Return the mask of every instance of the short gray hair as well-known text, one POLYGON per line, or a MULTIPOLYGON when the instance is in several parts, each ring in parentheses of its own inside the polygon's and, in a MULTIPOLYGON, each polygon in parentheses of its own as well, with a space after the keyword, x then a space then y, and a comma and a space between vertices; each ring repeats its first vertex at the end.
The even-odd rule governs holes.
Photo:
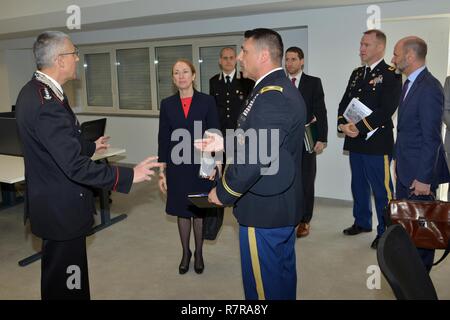
POLYGON ((40 34, 37 38, 33 46, 33 52, 37 68, 39 70, 50 67, 53 65, 55 59, 59 53, 59 51, 63 45, 65 39, 70 39, 68 35, 62 32, 58 31, 47 31, 40 34))

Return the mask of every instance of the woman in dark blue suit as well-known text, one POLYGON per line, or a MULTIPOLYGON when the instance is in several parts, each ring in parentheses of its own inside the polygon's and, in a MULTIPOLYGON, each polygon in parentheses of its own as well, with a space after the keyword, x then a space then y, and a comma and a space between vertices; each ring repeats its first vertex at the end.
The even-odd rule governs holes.
POLYGON ((178 90, 176 94, 161 101, 158 140, 158 150, 159 162, 165 163, 166 172, 160 174, 159 186, 162 192, 167 194, 166 209, 167 214, 177 216, 178 227, 183 251, 183 256, 179 268, 179 274, 187 273, 192 254, 189 247, 191 226, 193 224, 195 243, 194 268, 197 273, 202 273, 204 268, 202 253, 203 239, 203 221, 204 209, 200 209, 191 204, 188 199, 188 193, 209 192, 213 186, 212 178, 200 178, 199 174, 200 164, 194 164, 194 157, 195 151, 193 146, 194 136, 194 122, 201 125, 201 135, 208 129, 216 129, 220 127, 214 99, 213 97, 194 90, 194 83, 196 72, 194 67, 189 60, 179 59, 172 68, 173 81, 178 90), (188 150, 179 150, 181 143, 186 144, 187 137, 182 134, 189 135, 188 150), (178 141, 171 141, 172 133, 178 129, 184 129, 181 135, 175 134, 173 138, 178 141), (184 155, 183 151, 189 153, 184 155))

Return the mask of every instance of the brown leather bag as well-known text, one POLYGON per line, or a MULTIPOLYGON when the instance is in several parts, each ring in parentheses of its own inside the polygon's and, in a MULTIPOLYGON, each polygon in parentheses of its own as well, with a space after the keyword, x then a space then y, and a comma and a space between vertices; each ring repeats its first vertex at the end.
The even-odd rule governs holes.
POLYGON ((394 223, 402 225, 406 230, 410 236, 416 247, 427 249, 446 249, 445 256, 438 261, 438 264, 447 255, 450 248, 450 202, 436 201, 400 200, 391 200, 388 205, 387 212, 387 225, 394 223))

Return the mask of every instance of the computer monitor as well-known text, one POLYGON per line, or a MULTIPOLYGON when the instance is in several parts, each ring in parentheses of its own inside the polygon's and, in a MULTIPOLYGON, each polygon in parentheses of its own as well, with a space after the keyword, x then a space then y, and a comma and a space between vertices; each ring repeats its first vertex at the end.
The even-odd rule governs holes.
POLYGON ((15 117, 15 112, 1 112, 0 114, 0 118, 15 118, 16 116, 15 117))
POLYGON ((17 127, 17 123, 15 118, 7 117, 0 117, 0 154, 10 155, 15 156, 23 156, 22 145, 19 136, 17 127))
POLYGON ((102 118, 100 119, 83 122, 81 125, 81 134, 84 140, 90 141, 94 142, 95 141, 99 138, 104 135, 106 124, 106 118, 102 118))

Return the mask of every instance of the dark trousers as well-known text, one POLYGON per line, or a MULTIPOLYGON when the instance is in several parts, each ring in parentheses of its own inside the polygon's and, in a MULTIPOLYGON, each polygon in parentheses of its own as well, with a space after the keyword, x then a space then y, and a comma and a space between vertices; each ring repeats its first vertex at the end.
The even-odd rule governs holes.
POLYGON ((315 186, 314 188, 317 168, 316 161, 316 152, 311 153, 307 152, 303 146, 302 163, 302 179, 303 189, 304 209, 304 213, 301 222, 304 223, 310 223, 313 214, 314 204, 315 186))
POLYGON ((43 240, 42 250, 41 273, 41 296, 42 300, 89 300, 90 296, 86 247, 86 236, 66 241, 43 240))
POLYGON ((385 228, 384 217, 384 209, 392 198, 392 193, 393 187, 390 175, 390 162, 391 158, 387 155, 376 155, 362 154, 354 152, 350 152, 350 164, 352 176, 351 183, 351 187, 354 201, 353 212, 355 220, 355 224, 365 229, 372 229, 372 215, 371 192, 374 194, 376 211, 378 220, 377 235, 381 236, 384 232, 385 228))
POLYGON ((293 226, 276 228, 257 228, 240 225, 239 230, 239 235, 242 273, 245 296, 246 300, 296 300, 297 277, 295 247, 295 229, 293 226))
MULTIPOLYGON (((435 253, 435 249, 431 249, 417 248, 419 254, 428 272, 430 272, 432 268, 434 260, 435 253)), ((407 199, 410 197, 411 191, 408 187, 404 186, 399 180, 397 177, 396 186, 396 199, 407 199)), ((435 193, 437 187, 431 187, 431 192, 435 193)), ((420 198, 416 199, 413 200, 419 200, 420 202, 420 198)))

